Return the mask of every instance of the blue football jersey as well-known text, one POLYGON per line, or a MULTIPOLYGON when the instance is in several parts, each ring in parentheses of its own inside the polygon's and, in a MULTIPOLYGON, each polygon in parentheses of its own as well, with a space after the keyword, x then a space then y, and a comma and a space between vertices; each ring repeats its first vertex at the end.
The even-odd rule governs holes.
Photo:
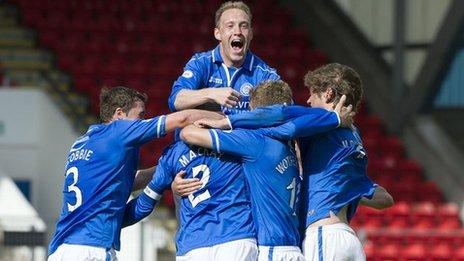
POLYGON ((305 227, 319 220, 330 216, 330 211, 336 214, 345 206, 348 206, 347 219, 349 221, 355 213, 359 200, 363 197, 372 197, 376 186, 366 175, 367 160, 367 156, 362 144, 361 139, 356 129, 338 129, 307 138, 300 139, 300 145, 303 161, 304 178, 302 188, 302 221, 305 222, 305 227))
POLYGON ((182 170, 186 171, 186 178, 200 178, 203 184, 202 188, 188 197, 183 197, 180 201, 180 222, 176 237, 177 255, 184 255, 189 251, 197 248, 206 247, 230 241, 246 238, 255 238, 256 236, 251 210, 249 194, 240 162, 232 156, 219 153, 201 147, 189 146, 182 141, 178 141, 166 149, 160 159, 153 178, 145 190, 142 196, 135 200, 144 202, 132 202, 128 204, 137 206, 127 208, 133 213, 126 213, 125 223, 130 224, 134 223, 134 217, 138 217, 138 220, 148 215, 164 190, 170 188, 172 182, 178 172, 182 170), (151 210, 146 207, 151 200, 151 210), (146 212, 141 216, 139 212, 146 212))
MULTIPOLYGON (((270 106, 259 107, 251 111, 245 112, 239 114, 229 115, 227 117, 232 128, 256 129, 261 128, 281 125, 292 120, 298 122, 308 122, 306 125, 310 127, 299 130, 299 132, 310 132, 303 135, 308 136, 320 132, 331 130, 339 126, 340 122, 339 115, 335 112, 319 108, 313 108, 295 105, 288 106, 286 105, 272 105, 270 106)), ((288 123, 295 125, 301 125, 297 123, 288 123)), ((301 127, 305 127, 302 124, 301 127)))
POLYGON ((298 162, 290 142, 273 138, 271 129, 248 130, 239 129, 231 131, 210 130, 214 150, 219 153, 227 153, 241 158, 244 172, 250 187, 253 216, 258 233, 258 244, 265 246, 298 246, 300 242, 299 238, 297 210, 299 189, 301 183, 298 167, 298 162))
POLYGON ((63 195, 63 206, 49 248, 49 254, 52 254, 62 243, 86 245, 120 250, 120 236, 121 224, 126 204, 131 191, 138 163, 139 146, 154 138, 165 135, 165 115, 151 119, 145 120, 118 120, 108 124, 92 125, 84 135, 77 139, 71 148, 67 157, 63 195))
POLYGON ((261 82, 267 80, 279 80, 280 77, 273 68, 270 67, 250 51, 246 55, 243 65, 239 68, 228 68, 223 62, 223 58, 221 57, 219 44, 215 49, 205 52, 195 54, 188 62, 184 68, 183 74, 175 81, 168 102, 171 110, 175 112, 174 102, 179 91, 183 89, 196 90, 207 88, 231 87, 241 94, 241 98, 236 106, 232 108, 221 107, 222 111, 227 114, 234 114, 240 112, 249 110, 249 96, 250 90, 254 88, 261 82))

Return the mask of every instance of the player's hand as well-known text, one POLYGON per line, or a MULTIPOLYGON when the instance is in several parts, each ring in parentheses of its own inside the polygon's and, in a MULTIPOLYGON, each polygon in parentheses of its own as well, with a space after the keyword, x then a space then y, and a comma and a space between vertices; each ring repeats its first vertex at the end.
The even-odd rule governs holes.
POLYGON ((225 87, 221 88, 209 88, 208 91, 208 95, 209 99, 213 101, 222 106, 224 106, 230 108, 234 107, 238 102, 240 98, 240 93, 233 89, 233 88, 228 87, 225 87))
POLYGON ((221 129, 227 129, 225 130, 231 129, 231 127, 227 118, 225 118, 218 120, 206 118, 204 118, 194 122, 194 125, 200 128, 204 128, 221 129))
POLYGON ((355 116, 355 112, 352 111, 353 108, 352 105, 344 106, 346 99, 346 95, 343 95, 340 99, 338 103, 336 105, 334 111, 339 114, 340 120, 340 127, 349 128, 353 125, 353 117, 355 116))
POLYGON ((186 172, 184 171, 180 171, 180 172, 176 174, 176 176, 171 184, 171 188, 174 193, 182 197, 187 196, 201 188, 203 184, 198 178, 192 178, 184 179, 183 176, 184 178, 186 172))

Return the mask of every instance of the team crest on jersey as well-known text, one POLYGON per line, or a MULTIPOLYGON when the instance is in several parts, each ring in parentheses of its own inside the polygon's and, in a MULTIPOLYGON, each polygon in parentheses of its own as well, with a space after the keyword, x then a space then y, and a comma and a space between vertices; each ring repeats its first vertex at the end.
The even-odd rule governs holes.
POLYGON ((184 78, 191 78, 193 76, 193 72, 190 70, 185 70, 182 75, 184 78))
POLYGON ((240 93, 245 96, 249 96, 250 92, 251 91, 253 87, 250 83, 246 82, 247 83, 242 84, 240 88, 240 93))

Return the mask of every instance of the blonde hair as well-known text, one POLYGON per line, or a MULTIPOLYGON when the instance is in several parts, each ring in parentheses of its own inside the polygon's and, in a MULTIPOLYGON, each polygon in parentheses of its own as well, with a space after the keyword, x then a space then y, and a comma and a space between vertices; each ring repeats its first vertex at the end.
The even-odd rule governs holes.
POLYGON ((289 85, 283 81, 279 80, 277 81, 264 81, 258 84, 257 87, 250 92, 250 107, 254 109, 254 108, 279 104, 285 104, 290 105, 292 102, 292 91, 289 85))
POLYGON ((241 1, 227 1, 222 4, 217 10, 215 14, 215 26, 217 27, 219 26, 219 22, 222 15, 225 11, 232 9, 239 9, 243 11, 248 15, 250 20, 250 25, 252 20, 252 16, 251 11, 248 5, 241 1))

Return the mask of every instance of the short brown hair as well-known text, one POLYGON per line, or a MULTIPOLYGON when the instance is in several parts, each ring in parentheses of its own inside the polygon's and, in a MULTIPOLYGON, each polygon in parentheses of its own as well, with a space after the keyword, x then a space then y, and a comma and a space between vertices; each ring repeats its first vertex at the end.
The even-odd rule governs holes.
POLYGON ((110 122, 117 108, 121 108, 123 112, 128 113, 133 107, 134 109, 136 101, 146 102, 148 96, 144 93, 141 93, 135 90, 125 87, 120 86, 109 89, 107 88, 102 88, 100 95, 100 121, 106 123, 110 122))
POLYGON ((353 110, 358 111, 361 102, 363 93, 362 82, 358 73, 350 67, 336 63, 331 63, 318 68, 313 71, 309 71, 304 77, 304 83, 307 88, 317 94, 327 91, 329 88, 333 90, 335 96, 333 102, 337 103, 342 95, 346 95, 345 105, 353 105, 353 110))
POLYGON ((219 28, 219 22, 221 17, 224 12, 230 9, 239 9, 245 12, 249 17, 250 21, 250 26, 251 24, 252 18, 252 14, 250 9, 248 5, 241 1, 228 1, 221 4, 221 5, 217 10, 215 14, 215 26, 219 28))
POLYGON ((272 105, 278 104, 282 104, 286 103, 288 105, 292 104, 292 91, 289 85, 286 82, 278 80, 280 81, 264 81, 257 85, 257 87, 250 92, 250 107, 253 108, 272 105))

